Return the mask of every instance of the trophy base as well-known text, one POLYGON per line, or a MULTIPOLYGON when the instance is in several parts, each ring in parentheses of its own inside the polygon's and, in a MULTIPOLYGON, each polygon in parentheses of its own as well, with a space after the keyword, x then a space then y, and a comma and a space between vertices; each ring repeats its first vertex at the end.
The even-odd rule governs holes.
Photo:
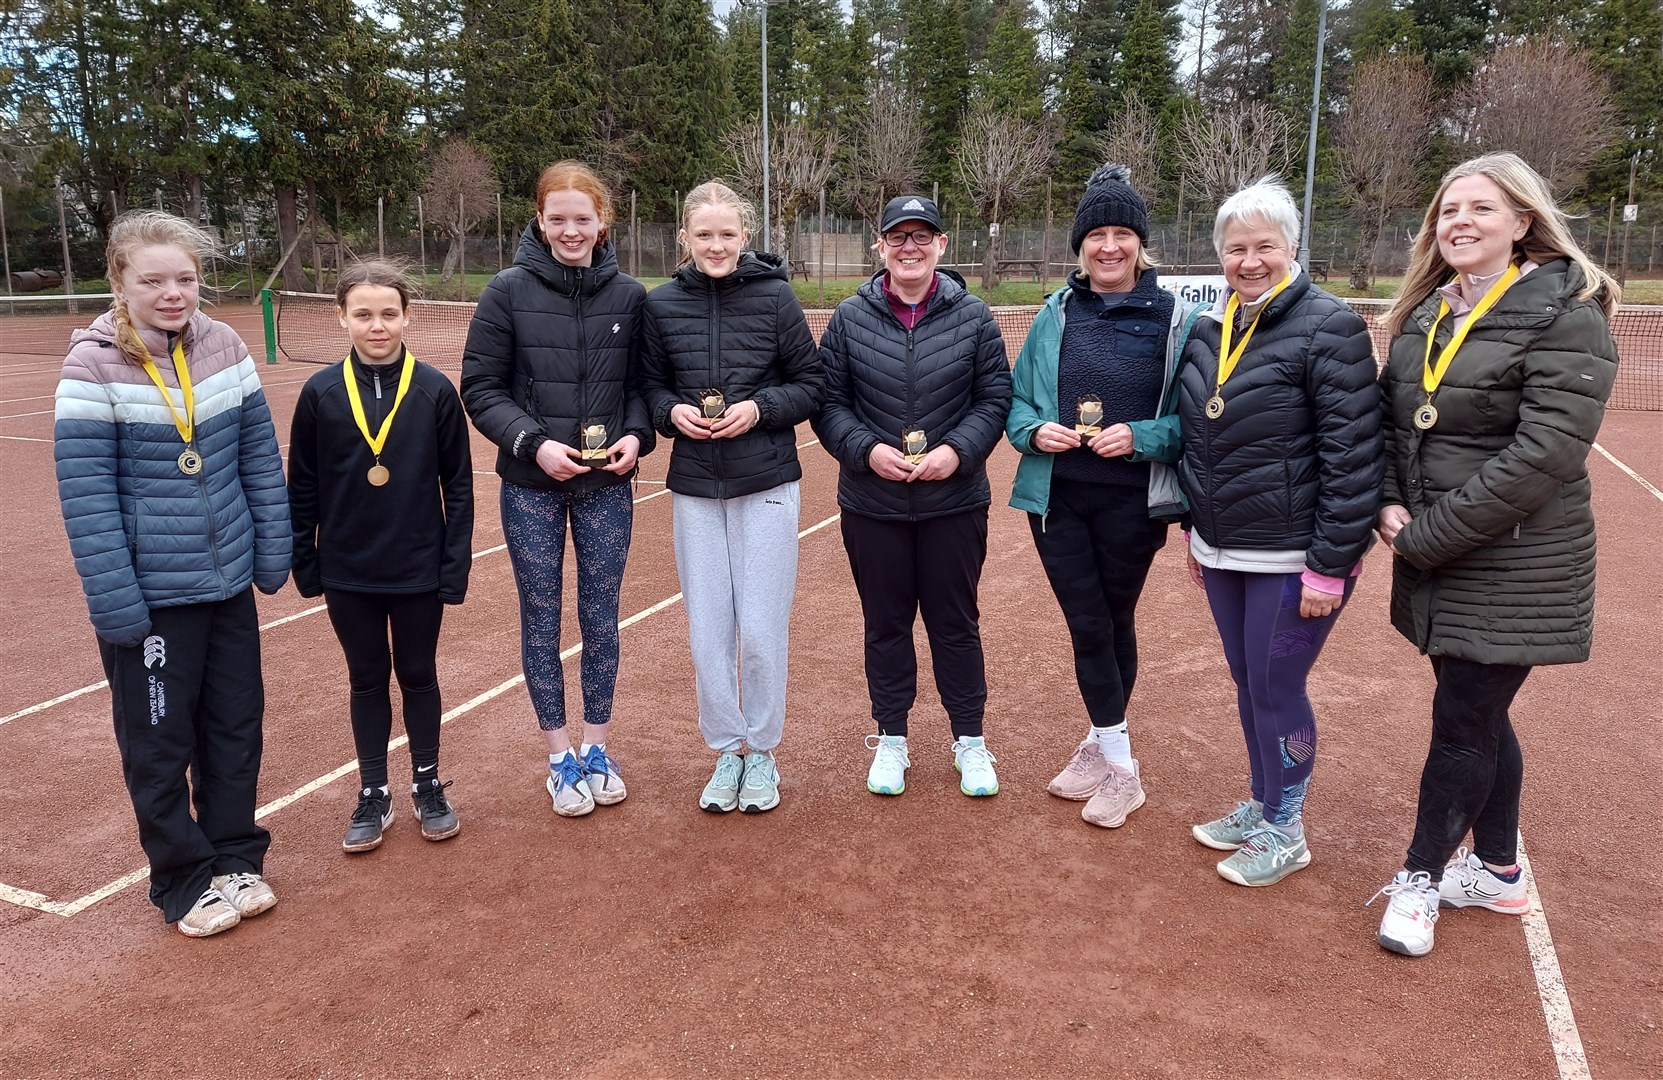
POLYGON ((580 459, 585 461, 606 460, 608 456, 607 449, 585 449, 580 451, 580 459))
POLYGON ((1075 424, 1075 431, 1082 436, 1095 436, 1101 433, 1103 428, 1099 425, 1075 424))

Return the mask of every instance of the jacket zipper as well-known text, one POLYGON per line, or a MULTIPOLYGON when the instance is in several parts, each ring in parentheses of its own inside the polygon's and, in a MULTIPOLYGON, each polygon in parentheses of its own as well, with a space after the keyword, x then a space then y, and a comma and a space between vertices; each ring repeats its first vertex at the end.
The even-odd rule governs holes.
MULTIPOLYGON (((709 364, 710 380, 709 387, 722 389, 719 355, 720 343, 720 299, 716 283, 712 281, 708 283, 710 302, 709 364)), ((715 474, 715 498, 725 498, 725 483, 724 456, 720 441, 712 440, 712 458, 715 474)))
MULTIPOLYGON (((581 269, 577 271, 578 285, 575 293, 577 334, 579 345, 579 412, 577 436, 577 446, 581 453, 585 425, 596 419, 589 415, 589 396, 587 342, 584 326, 584 301, 582 293, 583 278, 581 269)), ((609 431, 608 436, 609 441, 615 441, 617 435, 609 431)))

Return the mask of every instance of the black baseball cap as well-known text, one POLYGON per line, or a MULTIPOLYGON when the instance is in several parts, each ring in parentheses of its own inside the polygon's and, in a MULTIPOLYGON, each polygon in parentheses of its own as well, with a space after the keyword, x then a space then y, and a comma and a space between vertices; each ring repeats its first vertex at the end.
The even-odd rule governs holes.
POLYGON ((931 199, 918 195, 903 195, 890 200, 884 209, 879 228, 879 233, 886 233, 903 222, 916 220, 931 226, 936 232, 945 232, 937 206, 931 199))

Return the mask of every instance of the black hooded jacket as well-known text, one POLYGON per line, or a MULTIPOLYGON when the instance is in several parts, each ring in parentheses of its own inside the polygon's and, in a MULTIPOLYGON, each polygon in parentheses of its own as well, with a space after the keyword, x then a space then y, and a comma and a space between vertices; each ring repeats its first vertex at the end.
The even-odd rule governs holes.
POLYGON ((507 482, 526 487, 570 492, 592 490, 627 481, 630 477, 592 469, 567 481, 556 481, 535 464, 537 449, 548 439, 578 447, 580 427, 589 423, 605 423, 610 443, 627 433, 639 437, 641 457, 649 453, 657 442, 639 386, 639 322, 645 291, 641 283, 620 271, 611 241, 595 246, 590 267, 570 267, 556 261, 534 220, 521 235, 513 265, 495 276, 480 298, 464 347, 461 387, 463 404, 475 427, 499 446, 497 473, 507 482))
POLYGON ((671 491, 701 498, 732 498, 756 493, 802 478, 795 443, 795 426, 813 416, 823 397, 824 377, 818 351, 779 255, 745 252, 729 274, 713 280, 690 263, 679 268, 671 280, 649 292, 645 305, 642 357, 645 392, 652 423, 661 434, 675 439, 666 481, 671 491), (702 440, 680 438, 669 414, 676 404, 697 404, 701 390, 719 388, 729 408, 747 400, 756 402, 760 417, 756 426, 737 438, 702 440))
POLYGON ((837 307, 821 340, 821 354, 826 370, 826 400, 813 425, 824 447, 840 461, 839 502, 844 510, 878 519, 917 521, 989 506, 991 499, 985 461, 1001 440, 1012 397, 1011 373, 1001 332, 987 304, 967 291, 958 274, 937 270, 937 287, 916 327, 908 330, 891 310, 884 294, 885 272, 880 271, 837 307), (956 450, 961 464, 952 475, 942 480, 907 482, 887 480, 872 471, 867 457, 879 441, 900 449, 903 429, 921 427, 931 448, 944 443, 956 450))

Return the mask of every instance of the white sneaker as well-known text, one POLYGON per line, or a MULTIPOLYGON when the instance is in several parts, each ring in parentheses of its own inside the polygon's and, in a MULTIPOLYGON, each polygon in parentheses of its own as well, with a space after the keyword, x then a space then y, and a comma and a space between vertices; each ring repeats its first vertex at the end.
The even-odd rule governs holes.
POLYGON ((1431 883, 1429 875, 1423 871, 1400 870, 1393 879, 1370 899, 1368 905, 1382 896, 1390 898, 1378 934, 1378 942, 1385 949, 1407 956, 1418 957, 1431 951, 1434 941, 1434 928, 1439 915, 1439 888, 1431 883))
POLYGON ((188 937, 208 937, 228 930, 239 924, 242 918, 234 906, 215 888, 210 886, 199 898, 190 910, 177 923, 178 931, 188 937))
POLYGON ((1492 873, 1477 856, 1462 846, 1446 867, 1438 891, 1442 906, 1461 908, 1475 906, 1506 914, 1522 916, 1529 911, 1528 893, 1523 874, 1514 883, 1505 882, 1492 873))
POLYGON ((960 791, 968 796, 990 796, 998 793, 998 782, 993 766, 996 759, 986 747, 984 737, 961 736, 952 743, 955 769, 961 774, 960 791))
POLYGON ((867 788, 874 793, 884 795, 899 795, 905 790, 905 774, 910 765, 910 761, 906 736, 868 735, 865 739, 866 748, 876 752, 868 773, 867 788))
POLYGON ((259 875, 246 872, 215 876, 212 880, 213 885, 236 911, 241 918, 249 918, 267 911, 277 903, 277 897, 269 884, 259 875))
POLYGON ((596 804, 586 780, 582 765, 573 751, 568 751, 551 766, 545 785, 552 802, 552 808, 557 815, 568 817, 584 816, 592 812, 596 804))

